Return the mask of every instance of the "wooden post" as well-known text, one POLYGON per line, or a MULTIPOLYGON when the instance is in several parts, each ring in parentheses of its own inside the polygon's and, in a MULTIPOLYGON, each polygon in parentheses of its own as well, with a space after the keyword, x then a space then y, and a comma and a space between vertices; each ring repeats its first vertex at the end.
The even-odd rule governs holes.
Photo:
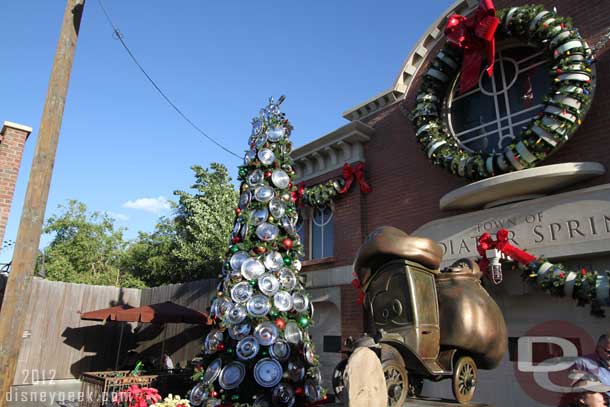
POLYGON ((13 257, 12 268, 9 275, 2 305, 2 316, 0 320, 0 407, 7 406, 11 386, 13 382, 21 343, 30 291, 29 287, 34 272, 55 157, 69 81, 85 0, 67 0, 63 21, 50 79, 32 164, 13 257))

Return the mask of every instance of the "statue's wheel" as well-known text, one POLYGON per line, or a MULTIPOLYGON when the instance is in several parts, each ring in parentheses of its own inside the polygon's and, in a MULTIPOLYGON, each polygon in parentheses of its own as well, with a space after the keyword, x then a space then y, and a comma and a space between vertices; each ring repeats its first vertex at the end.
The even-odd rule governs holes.
POLYGON ((386 383, 388 398, 388 407, 402 407, 406 401, 409 390, 409 383, 407 371, 404 365, 404 362, 398 351, 391 347, 382 345, 382 367, 386 383))
POLYGON ((335 395, 341 402, 346 402, 347 398, 345 392, 345 388, 344 375, 348 360, 346 359, 338 363, 335 367, 332 378, 332 384, 335 395))
POLYGON ((477 381, 477 368, 476 364, 472 358, 467 356, 463 356, 458 358, 457 362, 454 367, 452 382, 452 388, 455 399, 460 403, 464 404, 470 402, 474 395, 477 381))

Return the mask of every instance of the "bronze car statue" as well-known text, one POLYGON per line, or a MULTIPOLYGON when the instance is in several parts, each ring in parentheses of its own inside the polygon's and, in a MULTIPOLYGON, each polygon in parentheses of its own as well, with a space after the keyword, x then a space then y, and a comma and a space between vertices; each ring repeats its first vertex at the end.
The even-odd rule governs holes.
MULTIPOLYGON (((394 227, 381 227, 374 231, 360 249, 353 267, 364 293, 365 325, 368 334, 355 342, 355 346, 367 346, 375 349, 380 357, 385 374, 389 406, 402 406, 409 395, 418 397, 425 379, 436 381, 451 378, 453 394, 458 402, 467 403, 473 398, 477 382, 478 369, 493 369, 498 365, 507 349, 507 329, 500 309, 481 284, 480 279, 482 274, 474 261, 463 259, 440 271, 442 252, 440 245, 429 239, 410 236, 394 227)), ((344 362, 338 365, 333 378, 336 392, 341 391, 341 370, 346 366, 344 362)))

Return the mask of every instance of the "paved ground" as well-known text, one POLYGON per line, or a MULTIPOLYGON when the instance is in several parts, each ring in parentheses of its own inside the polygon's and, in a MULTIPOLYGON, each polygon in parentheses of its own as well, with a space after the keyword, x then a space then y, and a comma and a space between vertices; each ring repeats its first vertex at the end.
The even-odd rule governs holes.
MULTIPOLYGON (((475 403, 467 404, 460 404, 453 400, 440 399, 424 398, 419 399, 409 399, 404 407, 494 407, 488 404, 475 403)), ((327 406, 340 407, 338 406, 345 407, 347 406, 343 404, 338 403, 336 404, 332 404, 327 406)))
POLYGON ((8 405, 10 407, 58 407, 61 405, 67 405, 67 407, 73 407, 73 403, 66 403, 65 400, 77 400, 81 385, 80 380, 58 380, 51 383, 39 383, 34 385, 14 386, 12 390, 8 405))
POLYGON ((433 399, 428 398, 424 399, 409 399, 405 405, 405 407, 458 407, 456 406, 465 407, 494 407, 488 404, 475 403, 467 404, 460 404, 453 400, 433 399))
MULTIPOLYGON (((12 400, 9 401, 9 407, 77 407, 77 403, 73 402, 65 402, 65 400, 77 400, 80 389, 80 382, 77 380, 62 380, 51 383, 40 383, 36 385, 22 386, 13 387, 12 400)), ((474 403, 466 405, 461 405, 452 400, 423 398, 421 399, 409 399, 404 407, 493 407, 487 404, 474 403)), ((325 405, 331 407, 346 407, 343 403, 325 405)))

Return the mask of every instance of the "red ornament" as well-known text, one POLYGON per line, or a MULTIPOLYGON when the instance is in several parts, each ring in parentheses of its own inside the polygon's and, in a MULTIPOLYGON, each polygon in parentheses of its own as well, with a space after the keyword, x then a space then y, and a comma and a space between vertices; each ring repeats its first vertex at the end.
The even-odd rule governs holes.
POLYGON ((291 199, 295 204, 298 200, 298 196, 297 193, 293 191, 292 193, 291 191, 291 199))
POLYGON ((285 238, 284 240, 283 238, 282 245, 283 245, 285 249, 289 250, 292 249, 293 245, 293 241, 289 238, 285 238))
POLYGON ((283 330, 285 327, 286 323, 282 318, 278 318, 275 320, 275 324, 279 329, 283 330))
POLYGON ((211 394, 212 397, 214 398, 218 397, 219 393, 216 391, 212 391, 211 394))
POLYGON ((219 343, 217 346, 217 350, 219 351, 223 351, 225 348, 225 347, 224 343, 219 343))
POLYGON ((585 276, 587 274, 587 270, 584 268, 582 268, 581 271, 581 275, 585 276))
POLYGON ((290 181, 288 185, 288 188, 291 189, 292 189, 293 185, 294 184, 290 181))
POLYGON ((242 211, 240 208, 236 208, 235 210, 235 214, 238 215, 240 215, 242 211))
POLYGON ((255 247, 255 252, 258 254, 263 254, 267 251, 265 247, 263 246, 259 246, 255 247))
POLYGON ((232 242, 234 243, 238 243, 241 242, 241 237, 239 236, 235 236, 232 238, 232 242))
POLYGON ((295 394, 298 396, 300 396, 304 394, 304 388, 302 387, 297 387, 295 390, 295 394))
POLYGON ((270 171, 266 171, 264 174, 265 178, 268 178, 272 176, 272 172, 270 171))

